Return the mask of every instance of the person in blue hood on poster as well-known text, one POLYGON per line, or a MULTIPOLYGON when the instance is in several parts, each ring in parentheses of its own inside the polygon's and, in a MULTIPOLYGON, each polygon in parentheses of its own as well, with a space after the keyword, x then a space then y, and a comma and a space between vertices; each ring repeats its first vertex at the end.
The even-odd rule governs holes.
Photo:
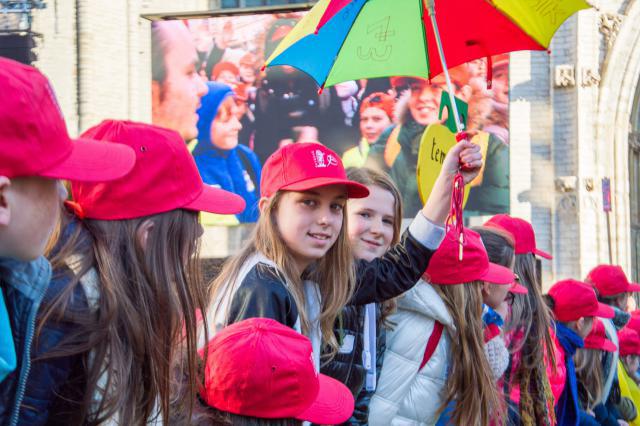
POLYGON ((236 103, 232 89, 227 85, 214 82, 207 82, 208 92, 201 100, 201 107, 196 111, 199 117, 197 125, 198 131, 198 142, 193 151, 194 158, 203 181, 209 185, 213 185, 242 196, 246 203, 246 209, 241 213, 236 215, 240 223, 255 222, 259 214, 258 207, 261 166, 257 157, 252 150, 238 142, 238 134, 242 127, 239 118, 239 109, 236 103))

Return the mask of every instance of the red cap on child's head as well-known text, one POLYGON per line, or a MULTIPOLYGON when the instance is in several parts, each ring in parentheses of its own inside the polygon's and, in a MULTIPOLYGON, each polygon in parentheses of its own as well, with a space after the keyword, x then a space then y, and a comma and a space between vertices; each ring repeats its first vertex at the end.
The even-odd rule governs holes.
POLYGON ((195 163, 183 140, 177 132, 160 127, 147 124, 115 120, 106 120, 83 133, 87 137, 116 142, 132 147, 137 156, 136 164, 132 171, 125 177, 109 183, 92 184, 72 182, 71 191, 78 215, 83 217, 102 220, 116 220, 136 218, 170 211, 176 209, 183 209, 223 214, 233 214, 241 212, 246 204, 240 196, 204 184, 200 176, 195 163))
POLYGON ((84 139, 72 140, 68 134, 65 122, 53 91, 47 78, 35 68, 8 59, 0 58, 0 92, 2 99, 0 103, 0 174, 9 178, 35 176, 56 179, 66 179, 80 181, 106 181, 119 178, 127 174, 135 164, 135 153, 128 147, 115 144, 108 144, 84 139))
POLYGON ((354 399, 348 388, 336 380, 317 372, 314 365, 310 339, 270 318, 252 318, 231 325, 220 331, 208 344, 208 353, 204 376, 204 388, 200 393, 207 404, 222 411, 239 415, 267 419, 297 419, 319 424, 339 424, 349 419, 354 409, 354 399))
POLYGON ((486 250, 478 233, 468 229, 464 229, 463 257, 461 261, 459 255, 460 246, 459 241, 455 236, 454 229, 447 233, 444 239, 430 260, 424 277, 429 283, 440 285, 449 285, 467 283, 474 281, 484 281, 495 284, 514 286, 515 275, 510 269, 490 262, 486 250))
POLYGON ((598 265, 589 272, 586 281, 591 283, 597 289, 599 296, 607 297, 629 292, 636 292, 640 291, 640 285, 629 282, 626 275, 620 266, 614 265, 598 265))
POLYGON ((262 197, 270 197, 280 190, 305 191, 324 186, 333 185, 346 185, 348 198, 364 198, 368 196, 369 192, 366 186, 347 179, 345 169, 339 156, 330 149, 319 143, 294 143, 283 146, 273 153, 266 161, 262 170, 260 191, 262 197))
POLYGON ((640 355, 640 337, 636 331, 627 327, 626 327, 618 331, 618 336, 620 352, 620 356, 633 355, 640 355))
POLYGON ((596 318, 594 321, 592 329, 589 335, 585 338, 584 343, 584 348, 587 349, 601 350, 609 352, 615 352, 617 348, 615 344, 611 341, 607 339, 604 326, 600 320, 596 318))
POLYGON ((553 299, 554 303, 553 314, 558 321, 565 322, 575 321, 583 317, 591 317, 614 318, 614 310, 610 307, 602 303, 598 302, 596 294, 594 290, 589 284, 579 281, 571 279, 566 279, 558 282, 551 287, 548 294, 553 299))
POLYGON ((551 255, 537 248, 536 243, 534 230, 531 224, 523 219, 512 217, 506 214, 499 214, 494 216, 483 225, 489 227, 495 227, 506 231, 512 234, 515 241, 515 254, 522 254, 531 253, 547 259, 552 259, 551 255))

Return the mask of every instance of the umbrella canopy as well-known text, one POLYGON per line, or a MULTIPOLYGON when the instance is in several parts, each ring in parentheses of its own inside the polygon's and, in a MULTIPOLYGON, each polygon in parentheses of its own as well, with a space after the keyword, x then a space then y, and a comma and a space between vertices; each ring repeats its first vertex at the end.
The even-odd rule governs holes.
POLYGON ((434 12, 447 65, 451 67, 483 57, 520 50, 547 50, 554 33, 565 20, 578 10, 591 7, 585 0, 344 0, 320 0, 281 43, 266 62, 265 66, 290 65, 310 75, 319 86, 330 86, 340 82, 357 79, 396 76, 434 77, 443 71, 442 59, 438 53, 438 38, 430 19, 430 9, 434 12))

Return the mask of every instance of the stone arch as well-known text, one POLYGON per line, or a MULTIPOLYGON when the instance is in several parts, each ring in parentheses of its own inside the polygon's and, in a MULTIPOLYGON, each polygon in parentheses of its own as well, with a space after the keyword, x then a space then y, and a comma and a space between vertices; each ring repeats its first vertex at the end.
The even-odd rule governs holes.
POLYGON ((597 155, 599 159, 597 170, 600 177, 609 176, 611 180, 613 210, 611 220, 613 262, 622 265, 627 272, 630 267, 630 234, 628 148, 629 120, 637 87, 640 77, 640 24, 640 0, 631 0, 626 10, 622 23, 613 44, 609 48, 602 66, 596 125, 597 155))

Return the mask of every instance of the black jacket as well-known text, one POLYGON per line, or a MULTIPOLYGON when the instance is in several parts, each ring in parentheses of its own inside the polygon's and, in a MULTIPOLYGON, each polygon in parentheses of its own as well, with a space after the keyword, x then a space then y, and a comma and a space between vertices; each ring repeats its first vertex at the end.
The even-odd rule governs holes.
MULTIPOLYGON (((401 237, 401 242, 391 249, 382 257, 369 262, 358 260, 356 264, 356 288, 350 303, 354 305, 365 305, 369 303, 382 302, 400 295, 415 285, 425 270, 434 250, 426 247, 407 231, 401 237)), ((229 313, 226 319, 228 325, 245 319, 257 317, 271 318, 293 328, 298 320, 298 309, 292 295, 288 292, 286 283, 275 268, 263 263, 258 263, 245 275, 231 299, 229 313)))
MULTIPOLYGON (((350 425, 366 425, 368 420, 369 406, 370 400, 375 391, 367 391, 364 385, 366 373, 363 363, 364 339, 365 306, 348 305, 343 309, 334 329, 338 341, 341 346, 340 350, 331 361, 321 367, 321 372, 345 384, 351 391, 355 399, 355 410, 351 418, 343 424, 350 425)), ((376 366, 377 376, 379 379, 382 366, 384 353, 386 349, 386 330, 380 320, 381 314, 380 304, 376 304, 377 329, 376 342, 376 366)))

